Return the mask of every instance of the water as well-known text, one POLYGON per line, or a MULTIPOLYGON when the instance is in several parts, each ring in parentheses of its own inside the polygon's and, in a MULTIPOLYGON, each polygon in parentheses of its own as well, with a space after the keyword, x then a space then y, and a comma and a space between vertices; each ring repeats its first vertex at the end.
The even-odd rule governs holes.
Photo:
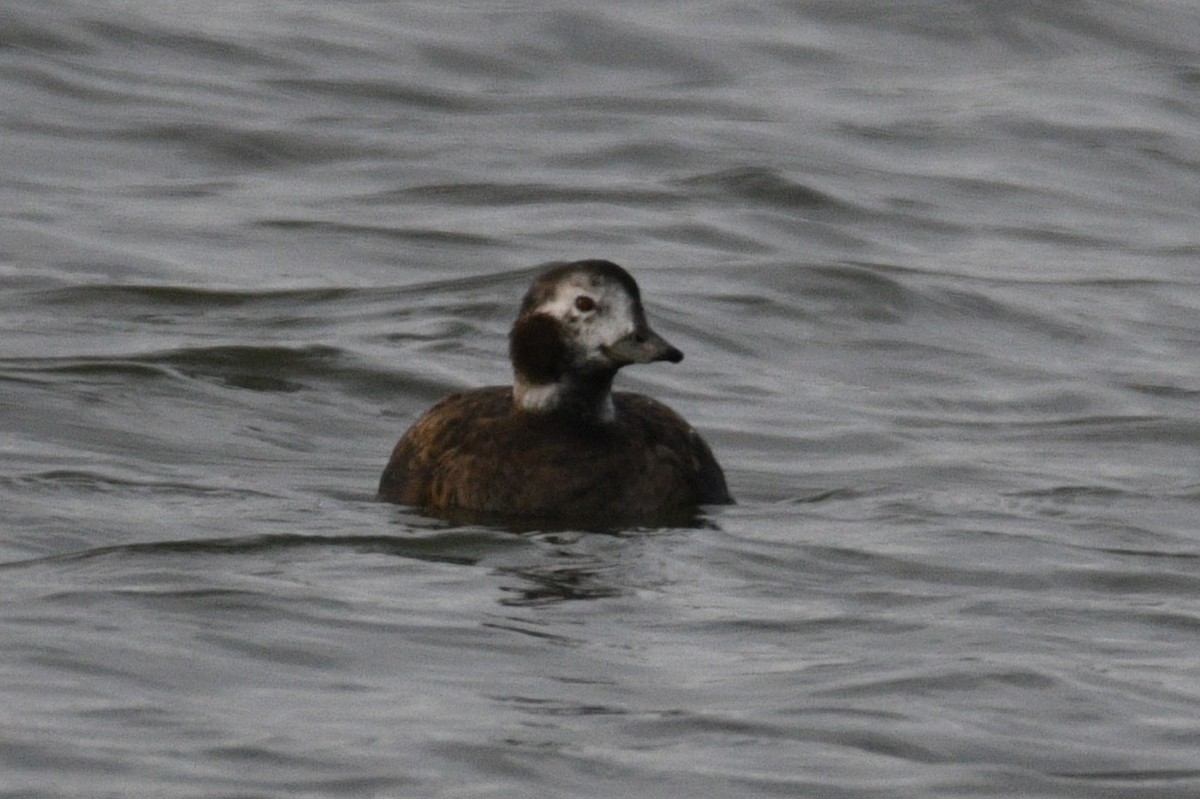
POLYGON ((1200 132, 1200 11, 1168 0, 1119 4, 780 2, 752 4, 495 4, 11 2, 0 8, 0 198, 0 508, 0 797, 815 796, 1179 797, 1200 792, 1200 420, 1200 132), (507 381, 504 334, 536 264, 583 257, 610 257, 639 277, 654 326, 688 354, 683 364, 628 368, 618 383, 666 400, 705 433, 740 504, 712 510, 704 527, 604 535, 453 526, 370 500, 391 445, 417 414, 450 389, 507 381))

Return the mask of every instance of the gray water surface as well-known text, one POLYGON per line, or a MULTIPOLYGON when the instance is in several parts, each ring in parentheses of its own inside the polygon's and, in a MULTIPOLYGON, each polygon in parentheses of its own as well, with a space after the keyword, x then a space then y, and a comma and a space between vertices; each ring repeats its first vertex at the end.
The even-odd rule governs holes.
POLYGON ((1188 3, 810 2, 642 4, 172 3, 6 2, 0 19, 0 797, 1013 797, 1178 797, 1200 794, 1200 16, 1188 3), (589 257, 612 258, 639 278, 653 325, 688 355, 684 363, 625 369, 619 387, 650 393, 683 413, 712 443, 740 504, 711 510, 699 527, 600 534, 451 525, 371 499, 393 442, 440 395, 509 379, 505 333, 538 263, 589 257))

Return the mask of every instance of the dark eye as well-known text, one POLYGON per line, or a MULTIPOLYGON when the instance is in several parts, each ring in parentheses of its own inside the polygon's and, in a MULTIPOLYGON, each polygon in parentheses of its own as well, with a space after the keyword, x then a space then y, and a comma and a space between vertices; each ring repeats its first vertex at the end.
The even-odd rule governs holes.
POLYGON ((597 304, 590 296, 582 295, 577 297, 574 304, 577 310, 584 312, 589 312, 595 310, 597 304))

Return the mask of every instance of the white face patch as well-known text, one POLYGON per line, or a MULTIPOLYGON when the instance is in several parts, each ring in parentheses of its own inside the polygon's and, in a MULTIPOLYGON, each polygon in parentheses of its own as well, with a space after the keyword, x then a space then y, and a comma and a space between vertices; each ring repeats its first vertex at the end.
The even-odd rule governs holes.
POLYGON ((538 307, 537 311, 559 319, 572 334, 574 345, 585 361, 606 359, 602 348, 610 346, 634 332, 637 326, 633 301, 622 285, 585 274, 578 274, 562 281, 557 287, 554 297, 538 307))

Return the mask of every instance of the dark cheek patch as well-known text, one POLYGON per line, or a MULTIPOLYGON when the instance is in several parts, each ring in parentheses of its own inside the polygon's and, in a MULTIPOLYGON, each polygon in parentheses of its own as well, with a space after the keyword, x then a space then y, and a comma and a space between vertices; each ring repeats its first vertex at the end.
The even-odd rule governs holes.
POLYGON ((513 327, 510 336, 510 355, 515 371, 532 384, 555 383, 563 374, 568 361, 569 353, 563 338, 563 332, 559 322, 545 314, 535 314, 519 320, 513 327))

